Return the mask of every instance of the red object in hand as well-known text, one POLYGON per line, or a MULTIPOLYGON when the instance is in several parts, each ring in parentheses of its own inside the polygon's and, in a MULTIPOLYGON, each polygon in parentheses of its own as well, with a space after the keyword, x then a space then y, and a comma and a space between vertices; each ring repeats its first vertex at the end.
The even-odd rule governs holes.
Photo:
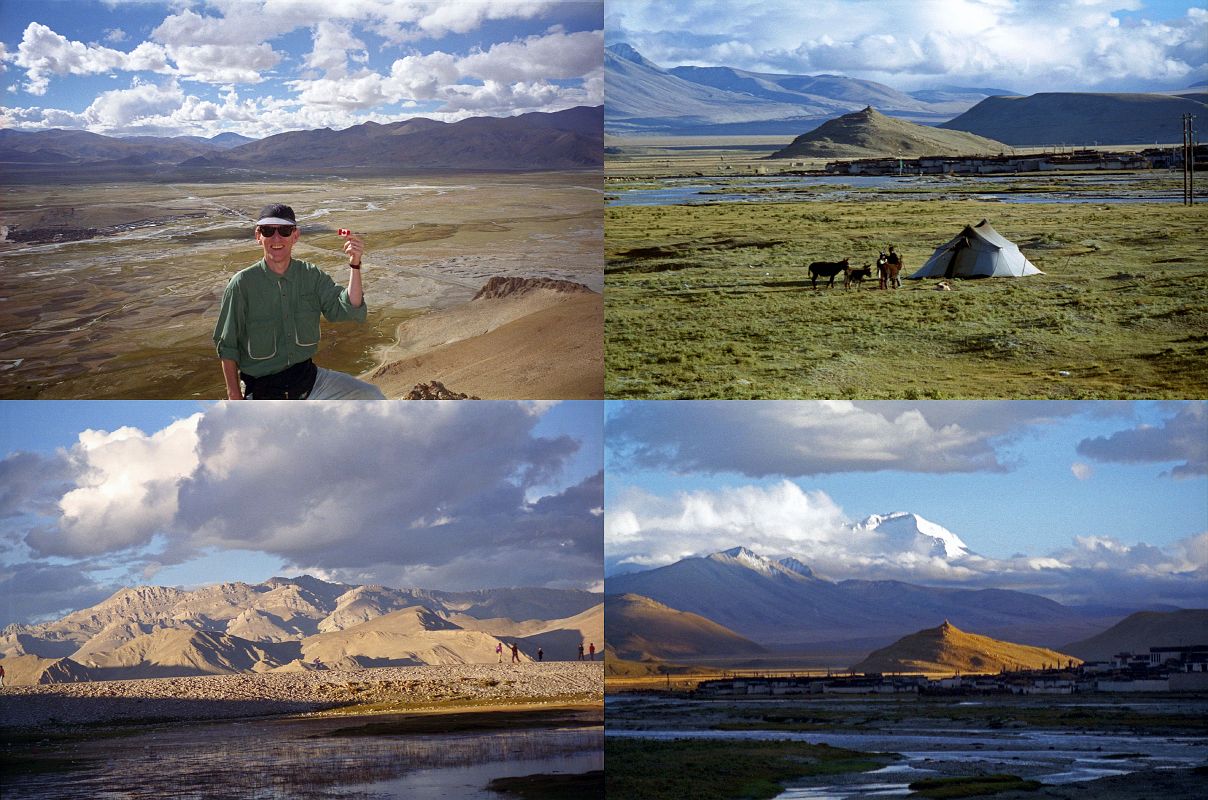
POLYGON ((347 236, 351 234, 351 230, 342 228, 338 230, 338 236, 347 236))

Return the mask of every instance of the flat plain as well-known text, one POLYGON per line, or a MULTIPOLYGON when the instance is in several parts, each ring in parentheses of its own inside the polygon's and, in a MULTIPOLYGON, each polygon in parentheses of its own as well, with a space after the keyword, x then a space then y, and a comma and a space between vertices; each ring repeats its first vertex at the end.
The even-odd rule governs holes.
POLYGON ((367 253, 364 277, 369 316, 367 325, 325 324, 318 364, 358 374, 378 366, 380 352, 395 342, 398 325, 428 310, 452 307, 470 300, 491 276, 512 275, 569 280, 602 290, 600 191, 599 173, 536 173, 353 177, 301 177, 282 180, 231 178, 222 182, 111 182, 6 186, 0 224, 6 230, 0 254, 0 399, 221 398, 222 380, 210 337, 222 292, 231 275, 260 258, 252 233, 253 215, 268 201, 290 202, 298 213, 303 235, 294 256, 317 263, 342 284, 348 275, 336 230, 345 226, 364 236, 367 253), (37 231, 33 241, 14 240, 37 231), (89 238, 69 240, 75 231, 89 238))
POLYGON ((1208 205, 1180 206, 1181 178, 1178 173, 1026 174, 985 179, 894 176, 875 180, 791 175, 821 164, 760 160, 766 142, 658 141, 635 147, 629 139, 625 147, 612 149, 606 167, 606 396, 639 399, 710 398, 1155 398, 1201 396, 1208 388, 1208 264, 1202 253, 1208 205), (849 258, 853 268, 870 264, 892 243, 904 256, 906 277, 963 229, 984 219, 1017 245, 1045 275, 1014 279, 954 280, 942 291, 937 280, 904 281, 902 289, 879 291, 875 278, 855 289, 811 287, 808 264, 849 258))

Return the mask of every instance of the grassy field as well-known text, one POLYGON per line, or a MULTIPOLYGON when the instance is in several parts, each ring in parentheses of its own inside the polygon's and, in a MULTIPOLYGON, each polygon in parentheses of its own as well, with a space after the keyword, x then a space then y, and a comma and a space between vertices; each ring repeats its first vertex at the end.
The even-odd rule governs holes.
POLYGON ((615 398, 1158 398, 1203 396, 1208 389, 1208 260, 1203 255, 1208 208, 1155 203, 1005 203, 955 199, 911 200, 863 199, 856 195, 841 202, 729 203, 689 206, 635 206, 606 208, 606 394, 615 398), (853 267, 872 262, 888 243, 896 244, 909 274, 965 225, 987 218, 1046 274, 1027 278, 954 281, 952 291, 936 291, 937 280, 909 281, 898 291, 878 291, 873 283, 857 290, 811 290, 806 269, 811 261, 850 258, 853 267))
POLYGON ((691 798, 698 800, 729 800, 733 798, 771 798, 781 793, 786 782, 801 778, 871 770, 892 761, 892 756, 867 754, 828 746, 786 741, 716 741, 693 739, 661 740, 608 737, 605 744, 605 786, 609 800, 637 799, 652 800, 691 798))

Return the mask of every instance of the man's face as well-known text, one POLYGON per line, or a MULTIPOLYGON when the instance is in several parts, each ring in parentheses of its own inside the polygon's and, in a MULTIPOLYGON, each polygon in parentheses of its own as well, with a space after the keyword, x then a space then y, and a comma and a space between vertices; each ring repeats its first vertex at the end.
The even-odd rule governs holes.
POLYGON ((257 227, 255 234, 256 241, 261 244, 266 262, 271 266, 281 267, 289 265, 292 249, 299 237, 299 230, 295 225, 289 237, 282 237, 278 225, 265 225, 257 227))

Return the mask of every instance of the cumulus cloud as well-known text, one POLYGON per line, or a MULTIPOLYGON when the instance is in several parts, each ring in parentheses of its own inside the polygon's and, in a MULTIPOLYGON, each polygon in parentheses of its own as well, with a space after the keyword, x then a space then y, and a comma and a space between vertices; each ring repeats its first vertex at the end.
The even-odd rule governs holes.
POLYGON ((87 430, 80 434, 78 443, 65 457, 67 469, 71 472, 73 486, 58 498, 57 524, 52 528, 36 528, 26 538, 26 544, 41 555, 86 556, 119 551, 145 544, 173 520, 177 510, 177 494, 181 482, 197 468, 197 427, 199 414, 150 435, 129 427, 110 432, 87 430))
POLYGON ((602 61, 603 31, 585 31, 573 33, 556 32, 542 36, 532 36, 523 40, 494 44, 486 51, 472 54, 460 60, 458 65, 462 74, 505 83, 539 80, 553 80, 580 77, 600 67, 602 61))
POLYGON ((1174 478, 1191 478, 1208 474, 1208 403, 1195 402, 1181 405, 1174 415, 1158 426, 1142 425, 1103 437, 1088 438, 1078 444, 1077 451, 1080 455, 1100 462, 1133 464, 1179 462, 1164 474, 1174 478))
POLYGON ((0 462, 0 501, 9 517, 4 527, 12 551, 26 546, 35 559, 77 559, 120 553, 126 566, 179 563, 207 550, 254 551, 275 555, 301 569, 319 569, 338 576, 370 575, 387 584, 418 574, 463 583, 456 589, 503 585, 592 585, 601 578, 603 473, 552 491, 537 488, 561 485, 564 466, 580 444, 569 436, 543 437, 532 433, 540 418, 529 405, 513 403, 350 404, 222 404, 150 434, 133 428, 82 432, 76 445, 51 456, 14 454, 0 462), (25 471, 50 480, 39 488, 21 477, 25 471), (475 579, 473 564, 490 563, 475 579))
POLYGON ((1085 481, 1092 477, 1094 470, 1091 466, 1082 462, 1074 462, 1071 466, 1071 473, 1079 480, 1085 481))
POLYGON ((979 403, 880 404, 839 401, 766 401, 758 403, 730 403, 723 401, 689 401, 672 404, 647 403, 622 406, 609 420, 607 430, 611 445, 618 454, 615 467, 667 468, 681 472, 735 472, 754 477, 815 475, 829 472, 903 470, 933 473, 1005 471, 1008 466, 995 450, 995 440, 1024 425, 1039 424, 1055 413, 1073 413, 1075 408, 1032 407, 1023 409, 979 403))
POLYGON ((53 76, 102 74, 115 70, 168 72, 164 49, 155 44, 143 43, 129 53, 69 40, 41 23, 31 22, 25 30, 13 63, 26 70, 27 81, 22 88, 34 95, 44 95, 53 76))
POLYGON ((1208 602, 1208 534, 1201 534, 1161 547, 1140 543, 1129 545, 1107 535, 1074 536, 1070 545, 1043 556, 1020 555, 999 560, 972 553, 948 557, 936 552, 927 540, 890 529, 880 530, 857 522, 823 491, 808 492, 789 480, 766 486, 736 486, 659 496, 631 487, 621 490, 608 509, 605 526, 605 563, 609 574, 664 565, 692 556, 705 555, 741 545, 769 558, 795 557, 828 579, 890 579, 934 585, 1010 588, 1039 593, 1067 602, 1118 602, 1123 595, 1138 603, 1159 602, 1198 605, 1208 602))
MULTIPOLYGON (((422 114, 448 123, 483 114, 504 116, 603 103, 602 30, 569 32, 561 24, 541 25, 541 20, 590 22, 591 10, 602 5, 522 0, 478 0, 461 3, 433 2, 383 3, 378 0, 349 0, 334 5, 326 0, 210 0, 206 4, 173 8, 142 42, 128 51, 70 40, 43 23, 31 23, 17 54, 0 51, 0 71, 6 59, 25 71, 24 90, 42 96, 54 77, 131 73, 140 86, 154 83, 151 73, 172 76, 181 93, 175 110, 156 105, 137 118, 96 107, 89 114, 76 109, 24 107, 3 109, 3 125, 28 129, 52 127, 80 128, 108 134, 213 135, 230 130, 258 138, 293 129, 344 128, 366 122, 388 123, 399 119, 399 109, 423 107, 422 114), (423 43, 480 30, 479 43, 467 51, 445 52, 423 43), (236 108, 216 99, 218 88, 262 86, 236 108), (370 61, 374 46, 384 55, 398 54, 386 69, 370 61), (309 29, 310 52, 296 48, 298 29, 309 29), (282 95, 263 86, 276 78, 288 91, 282 95), (531 33, 516 35, 517 24, 531 33), (374 35, 388 39, 383 47, 374 35)), ((106 99, 127 109, 148 92, 132 88, 106 99)), ((121 30, 97 31, 110 45, 130 38, 121 30)))
POLYGON ((611 39, 628 41, 658 64, 728 65, 751 70, 797 73, 834 72, 882 81, 906 90, 946 83, 1007 88, 1025 92, 1062 90, 1139 91, 1183 88, 1208 69, 1208 56, 1202 43, 1208 39, 1208 22, 1202 9, 1190 8, 1184 14, 1165 19, 1129 0, 1061 0, 1039 3, 1034 0, 888 0, 876 3, 723 2, 719 0, 673 0, 656 4, 618 0, 608 3, 608 24, 611 39))

